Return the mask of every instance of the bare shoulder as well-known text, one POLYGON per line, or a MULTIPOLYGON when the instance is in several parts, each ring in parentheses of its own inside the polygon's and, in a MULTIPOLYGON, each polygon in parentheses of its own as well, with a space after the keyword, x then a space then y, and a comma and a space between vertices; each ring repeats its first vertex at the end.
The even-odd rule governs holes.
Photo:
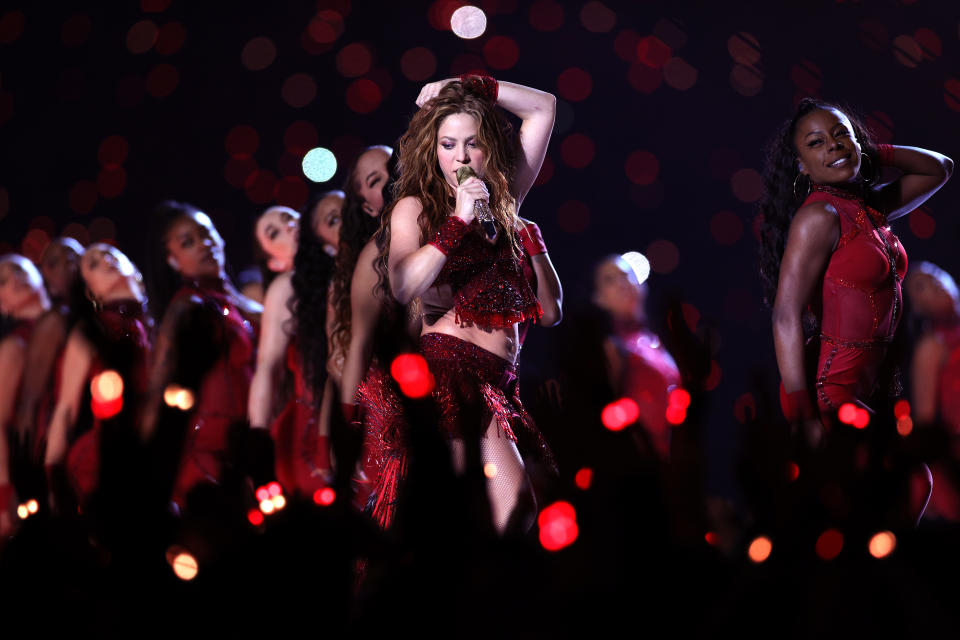
POLYGON ((398 200, 394 207, 391 216, 391 223, 410 224, 417 223, 418 218, 423 209, 421 201, 416 196, 406 196, 398 200))
POLYGON ((291 295, 293 295, 292 278, 292 272, 286 271, 276 276, 269 286, 265 295, 264 309, 275 309, 279 306, 285 306, 291 295))
POLYGON ((839 236, 839 215, 835 207, 825 202, 814 202, 800 207, 790 224, 790 240, 816 244, 835 244, 839 236))

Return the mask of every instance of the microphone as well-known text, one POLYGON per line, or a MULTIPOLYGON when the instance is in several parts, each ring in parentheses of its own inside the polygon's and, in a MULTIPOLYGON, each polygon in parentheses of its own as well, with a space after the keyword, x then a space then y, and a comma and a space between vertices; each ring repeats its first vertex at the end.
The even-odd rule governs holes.
MULTIPOLYGON (((497 231, 493 217, 490 211, 488 203, 483 200, 478 199, 474 201, 474 206, 476 217, 480 222, 485 234, 490 240, 494 240, 497 235, 497 231)), ((467 179, 471 177, 477 177, 475 171, 469 166, 461 166, 456 173, 458 184, 461 184, 467 179)))

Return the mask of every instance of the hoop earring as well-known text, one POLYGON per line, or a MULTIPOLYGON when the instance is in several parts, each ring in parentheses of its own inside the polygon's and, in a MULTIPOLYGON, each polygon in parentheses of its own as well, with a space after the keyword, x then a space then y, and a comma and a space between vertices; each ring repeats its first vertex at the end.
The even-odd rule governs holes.
POLYGON ((807 174, 798 173, 793 183, 793 192, 795 199, 801 201, 805 199, 810 194, 812 187, 811 182, 808 175, 807 178, 807 185, 806 190, 803 196, 801 197, 797 190, 797 183, 801 176, 805 176, 807 174))
POLYGON ((874 169, 874 166, 870 155, 864 152, 861 152, 861 168, 860 173, 864 181, 868 185, 872 185, 877 180, 878 176, 874 169), (864 160, 866 161, 870 168, 869 177, 867 175, 863 170, 864 160))

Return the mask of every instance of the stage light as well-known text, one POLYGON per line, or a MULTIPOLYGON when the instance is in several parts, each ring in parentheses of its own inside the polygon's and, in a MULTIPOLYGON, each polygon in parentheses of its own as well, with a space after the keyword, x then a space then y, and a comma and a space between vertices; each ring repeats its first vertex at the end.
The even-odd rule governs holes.
POLYGON ((315 491, 313 495, 313 499, 316 504, 323 506, 330 506, 334 501, 336 496, 335 492, 332 488, 326 487, 315 491))
POLYGON ((264 515, 257 509, 251 509, 247 515, 248 520, 252 525, 256 526, 260 526, 264 521, 264 515))
POLYGON ((475 6, 467 5, 454 10, 450 20, 450 26, 455 35, 463 39, 474 39, 480 36, 485 32, 487 25, 487 18, 483 10, 475 6))
POLYGON ((557 551, 573 543, 578 536, 578 529, 575 510, 569 502, 559 501, 545 508, 538 516, 539 538, 542 546, 549 551, 557 551))
POLYGON ((325 182, 331 179, 335 174, 337 170, 337 160, 333 153, 328 149, 321 147, 317 147, 306 153, 302 161, 302 167, 304 175, 313 182, 325 182))
POLYGON ((25 505, 27 510, 30 514, 34 514, 38 512, 39 506, 38 501, 34 499, 30 499, 25 505))
POLYGON ((850 403, 846 403, 840 406, 838 413, 838 419, 843 423, 852 425, 857 416, 857 407, 850 403))
POLYGON ((816 542, 815 549, 817 554, 821 559, 829 561, 834 559, 841 553, 843 546, 844 538, 841 532, 835 529, 828 529, 820 534, 816 542))
POLYGON ((594 473, 592 469, 588 467, 584 467, 577 471, 574 480, 577 487, 582 490, 585 490, 589 489, 592 483, 594 473))
POLYGON ((602 411, 601 416, 601 420, 605 427, 612 431, 620 431, 637 420, 639 416, 639 407, 634 400, 627 398, 622 398, 607 405, 602 411))
POLYGON ((22 504, 17 507, 17 514, 20 519, 26 519, 29 515, 29 511, 25 505, 22 504))
POLYGON ((258 502, 262 502, 271 498, 269 491, 266 487, 261 487, 256 490, 255 494, 258 502))
POLYGON ((767 536, 760 536, 752 541, 748 549, 748 556, 752 562, 759 564, 767 560, 772 552, 772 542, 767 536))
POLYGON ((193 393, 189 390, 174 384, 167 386, 164 392, 164 401, 168 406, 178 408, 184 411, 190 410, 194 404, 195 399, 193 393))
POLYGON ((650 270, 650 265, 649 261, 641 252, 632 251, 622 254, 621 258, 631 267, 637 279, 637 284, 643 284, 649 276, 650 270))
POLYGON ((260 509, 263 513, 267 515, 272 514, 275 510, 275 505, 271 499, 267 499, 265 500, 261 500, 259 504, 260 509))
POLYGON ((391 364, 391 375, 397 382, 403 394, 412 398, 420 398, 425 396, 433 390, 435 381, 424 358, 418 354, 409 353, 397 356, 391 364))
POLYGON ((894 550, 896 546, 896 537, 891 531, 882 531, 874 535, 870 540, 868 546, 869 552, 874 558, 881 559, 890 555, 894 550))
POLYGON ((194 579, 198 573, 198 564, 195 558, 190 554, 186 552, 182 552, 175 556, 171 564, 172 569, 177 577, 185 581, 190 581, 194 579))
POLYGON ((493 463, 486 463, 483 468, 484 475, 488 478, 492 479, 496 476, 498 472, 497 465, 493 463))

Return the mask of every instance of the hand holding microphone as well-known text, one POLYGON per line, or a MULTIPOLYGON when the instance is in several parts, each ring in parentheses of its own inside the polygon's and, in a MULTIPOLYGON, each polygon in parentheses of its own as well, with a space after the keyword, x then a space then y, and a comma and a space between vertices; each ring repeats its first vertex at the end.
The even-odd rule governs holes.
MULTIPOLYGON (((474 197, 473 205, 474 209, 474 214, 480 222, 485 234, 490 240, 494 240, 497 235, 497 231, 493 216, 491 214, 487 200, 481 197, 474 197)), ((456 173, 459 185, 463 185, 469 178, 478 178, 475 172, 470 166, 461 166, 456 173)), ((481 184, 485 193, 488 190, 481 184)), ((488 199, 488 193, 485 194, 488 199)))

